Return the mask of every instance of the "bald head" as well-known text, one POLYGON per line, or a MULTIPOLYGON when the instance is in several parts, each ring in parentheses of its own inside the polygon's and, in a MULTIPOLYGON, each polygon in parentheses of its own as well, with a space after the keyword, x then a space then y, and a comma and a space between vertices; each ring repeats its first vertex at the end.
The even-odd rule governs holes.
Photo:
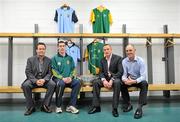
POLYGON ((135 49, 135 46, 133 44, 129 44, 125 47, 127 48, 131 48, 135 49))
POLYGON ((130 44, 129 43, 126 47, 126 53, 127 57, 131 60, 134 60, 135 56, 136 49, 135 49, 134 45, 130 44))

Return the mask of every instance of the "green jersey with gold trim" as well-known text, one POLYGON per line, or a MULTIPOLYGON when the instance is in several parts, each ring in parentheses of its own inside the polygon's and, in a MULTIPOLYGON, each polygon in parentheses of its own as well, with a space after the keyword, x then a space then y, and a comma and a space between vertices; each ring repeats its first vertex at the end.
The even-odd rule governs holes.
POLYGON ((99 74, 100 66, 100 62, 103 57, 104 57, 103 48, 104 44, 99 42, 93 42, 91 43, 87 46, 87 47, 85 55, 86 60, 88 60, 88 68, 91 74, 95 75, 99 74))

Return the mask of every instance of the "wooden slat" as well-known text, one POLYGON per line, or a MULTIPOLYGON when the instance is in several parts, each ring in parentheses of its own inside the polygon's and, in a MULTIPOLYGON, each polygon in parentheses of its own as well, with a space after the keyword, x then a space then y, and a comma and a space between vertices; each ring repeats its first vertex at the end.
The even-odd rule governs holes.
POLYGON ((129 38, 145 38, 149 37, 154 38, 180 38, 180 34, 168 34, 152 33, 146 33, 148 34, 140 33, 125 34, 119 33, 81 33, 83 34, 77 33, 70 33, 66 34, 56 33, 0 33, 0 37, 8 37, 25 38, 31 38, 35 37, 42 38, 56 38, 60 37, 71 38, 96 38, 100 37, 99 38, 103 37, 108 38, 126 38, 124 37, 129 38))
MULTIPOLYGON (((148 91, 156 91, 171 90, 180 90, 180 84, 149 84, 148 91)), ((92 87, 88 86, 87 87, 83 87, 83 91, 86 92, 91 92, 92 91, 92 87)), ((109 89, 103 87, 102 89, 101 87, 101 91, 104 92, 109 92, 113 90, 109 89)), ((135 87, 131 87, 127 89, 130 91, 135 91, 139 90, 139 89, 135 87)))
POLYGON ((63 34, 57 33, 37 33, 33 34, 33 37, 39 37, 48 38, 46 37, 51 38, 56 38, 60 37, 71 38, 79 38, 83 35, 82 34, 74 33, 63 34))
POLYGON ((145 38, 149 37, 154 38, 172 38, 170 37, 176 38, 180 38, 180 34, 152 34, 154 33, 149 34, 145 34, 141 33, 137 34, 132 34, 128 33, 130 34, 115 33, 107 33, 109 34, 101 33, 93 33, 95 34, 87 33, 83 33, 82 36, 84 38, 94 38, 98 37, 101 38, 99 37, 112 38, 126 38, 124 37, 129 38, 145 38))
POLYGON ((0 89, 0 93, 22 93, 22 89, 18 86, 1 86, 0 89))
MULTIPOLYGON (((48 91, 44 88, 36 88, 31 91, 35 92, 44 92, 48 91)), ((71 88, 65 88, 65 91, 63 92, 67 93, 71 92, 71 88)))
POLYGON ((0 33, 0 37, 16 37, 23 38, 27 38, 31 37, 32 38, 33 37, 33 33, 0 33))
MULTIPOLYGON (((21 88, 22 87, 16 86, 0 86, 0 93, 22 93, 23 92, 21 88)), ((33 92, 44 92, 48 91, 44 88, 36 88, 31 91, 33 92)), ((65 92, 71 92, 71 89, 69 88, 65 88, 65 92)))
POLYGON ((156 91, 169 90, 180 90, 180 84, 157 84, 153 85, 155 84, 150 84, 148 88, 150 92, 151 91, 156 91))
POLYGON ((131 38, 131 37, 136 38, 145 38, 149 37, 154 38, 163 38, 161 37, 165 38, 169 38, 175 36, 172 34, 129 34, 128 37, 131 38))
MULTIPOLYGON (((90 92, 94 89, 92 87, 88 86, 84 87, 83 88, 83 92, 90 92)), ((112 89, 107 89, 109 88, 102 87, 101 90, 103 92, 112 92, 112 89)), ((135 87, 131 87, 127 90, 132 91, 137 91, 139 89, 135 87)))
MULTIPOLYGON (((156 91, 171 90, 180 90, 180 84, 149 84, 148 90, 151 91, 156 91)), ((19 87, 21 86, 0 86, 0 93, 21 93, 23 92, 21 88, 19 87)), ((83 92, 90 92, 92 91, 92 87, 90 86, 86 86, 82 87, 80 91, 83 92)), ((46 89, 42 88, 37 88, 33 89, 33 92, 46 92, 46 89)), ((104 92, 111 92, 112 90, 113 89, 108 89, 103 87, 102 89, 101 87, 101 91, 104 92)), ((131 87, 127 90, 131 91, 135 91, 139 90, 139 89, 135 87, 131 87)), ((70 88, 66 88, 65 91, 65 92, 69 93, 67 92, 71 92, 71 89, 70 88)))
POLYGON ((116 33, 92 33, 94 34, 90 33, 83 33, 82 36, 82 38, 103 38, 101 37, 108 38, 121 38, 128 37, 128 34, 116 33))

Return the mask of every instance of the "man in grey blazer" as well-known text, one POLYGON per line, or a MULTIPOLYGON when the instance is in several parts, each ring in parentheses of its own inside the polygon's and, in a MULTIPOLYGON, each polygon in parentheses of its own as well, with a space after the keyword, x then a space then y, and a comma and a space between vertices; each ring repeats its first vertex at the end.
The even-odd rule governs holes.
POLYGON ((56 84, 52 81, 51 80, 52 73, 51 70, 51 60, 47 57, 45 56, 46 46, 44 43, 38 43, 36 47, 36 51, 37 55, 32 57, 28 58, 26 67, 25 72, 27 78, 22 84, 22 88, 26 99, 26 103, 27 111, 23 114, 25 115, 29 115, 35 112, 35 106, 32 97, 32 90, 33 88, 42 87, 47 89, 47 92, 44 99, 43 103, 40 110, 48 113, 52 112, 49 107, 51 102, 52 97, 54 92, 55 86, 56 84))
POLYGON ((121 63, 122 59, 121 57, 114 54, 112 54, 112 48, 109 44, 105 44, 103 48, 104 53, 105 57, 101 60, 100 71, 99 79, 94 80, 93 83, 93 101, 91 110, 87 113, 91 114, 102 111, 101 110, 100 105, 100 89, 101 87, 105 87, 109 89, 113 88, 113 97, 112 110, 112 114, 114 117, 118 117, 119 115, 117 108, 118 108, 119 100, 120 91, 121 83, 122 83, 121 79, 123 72, 122 64, 121 63))

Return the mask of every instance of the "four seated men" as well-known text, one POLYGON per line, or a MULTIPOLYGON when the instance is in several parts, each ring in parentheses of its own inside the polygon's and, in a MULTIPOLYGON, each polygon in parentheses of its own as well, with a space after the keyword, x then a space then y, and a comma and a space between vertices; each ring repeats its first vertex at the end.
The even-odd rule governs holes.
MULTIPOLYGON (((50 108, 51 101, 54 91, 56 92, 56 113, 62 113, 62 98, 64 91, 65 87, 69 87, 72 88, 71 97, 70 103, 66 109, 67 112, 75 113, 75 114, 80 112, 76 107, 77 100, 81 85, 79 80, 76 78, 76 74, 74 62, 71 56, 67 55, 65 50, 65 46, 66 46, 64 41, 58 41, 58 53, 51 59, 45 56, 46 46, 44 43, 38 43, 36 47, 36 51, 37 55, 32 57, 28 58, 25 72, 27 77, 27 79, 22 83, 22 87, 26 100, 27 106, 26 104, 27 110, 23 115, 28 115, 32 114, 35 110, 35 106, 34 102, 32 98, 32 89, 40 87, 47 88, 47 92, 44 100, 41 107, 41 110, 48 113, 52 112, 50 108)), ((99 78, 93 81, 93 98, 92 107, 88 113, 91 114, 101 111, 100 104, 100 91, 101 87, 105 87, 109 89, 113 89, 112 115, 115 117, 119 117, 118 108, 120 92, 122 92, 122 96, 124 105, 123 108, 123 112, 130 112, 133 108, 130 102, 130 99, 128 91, 128 87, 136 87, 140 88, 140 94, 137 108, 134 115, 134 119, 138 119, 142 117, 142 108, 147 102, 147 98, 148 84, 146 80, 146 70, 144 62, 141 57, 136 56, 135 52, 136 50, 134 46, 130 44, 126 46, 126 51, 127 57, 123 59, 119 56, 112 53, 112 48, 110 44, 105 44, 103 48, 104 54, 105 57, 101 60, 101 64, 99 78)))

